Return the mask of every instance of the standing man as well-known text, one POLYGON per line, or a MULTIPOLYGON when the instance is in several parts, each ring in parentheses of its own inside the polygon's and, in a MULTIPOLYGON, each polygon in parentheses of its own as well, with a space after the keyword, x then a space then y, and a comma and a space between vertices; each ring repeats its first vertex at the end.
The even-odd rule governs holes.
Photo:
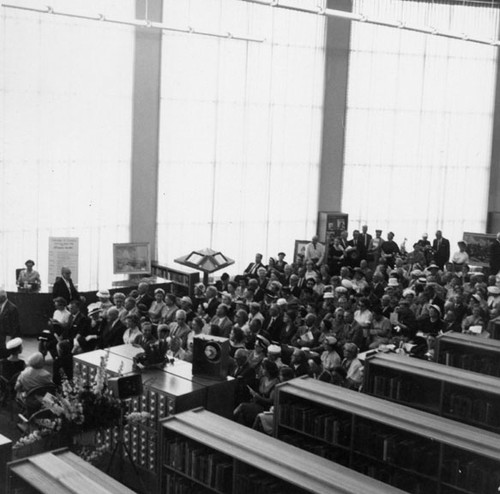
POLYGON ((381 236, 383 230, 377 229, 375 232, 375 237, 371 239, 370 245, 369 245, 367 258, 370 263, 371 267, 376 266, 380 257, 381 247, 385 240, 381 236))
POLYGON ((325 254, 325 248, 318 240, 318 235, 314 235, 310 243, 306 245, 305 250, 305 256, 304 260, 306 263, 309 259, 313 262, 315 267, 319 267, 323 263, 325 254))
POLYGON ((500 232, 497 233, 495 241, 492 244, 490 248, 490 274, 495 275, 499 272, 500 268, 500 232))
POLYGON ((368 234, 367 232, 368 228, 367 224, 362 226, 362 231, 360 235, 360 239, 362 244, 363 257, 361 258, 367 260, 368 256, 368 252, 372 241, 372 235, 368 234))
POLYGON ((442 233, 439 229, 436 233, 436 237, 433 242, 434 261, 442 271, 445 264, 449 261, 450 255, 450 245, 449 240, 442 236, 442 233))
POLYGON ((0 358, 5 358, 9 356, 9 352, 6 348, 6 337, 13 338, 20 336, 20 327, 18 309, 13 303, 8 300, 6 291, 2 288, 0 291, 0 358))
POLYGON ((387 241, 383 242, 381 246, 381 257, 385 259, 388 266, 392 269, 394 268, 396 256, 400 254, 400 250, 398 246, 394 240, 394 233, 390 231, 387 235, 387 241))
POLYGON ((75 287, 71 278, 71 270, 67 267, 62 267, 61 272, 61 277, 57 277, 54 283, 53 288, 53 299, 60 297, 64 298, 68 304, 73 300, 79 300, 79 294, 75 287))

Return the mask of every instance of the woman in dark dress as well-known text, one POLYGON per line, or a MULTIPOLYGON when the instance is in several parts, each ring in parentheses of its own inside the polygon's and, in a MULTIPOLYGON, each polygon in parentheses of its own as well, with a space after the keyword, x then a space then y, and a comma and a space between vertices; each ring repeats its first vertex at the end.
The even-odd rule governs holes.
POLYGON ((327 259, 330 275, 335 276, 340 274, 340 270, 343 265, 345 265, 345 253, 343 248, 338 237, 334 237, 333 244, 329 244, 328 255, 327 259))

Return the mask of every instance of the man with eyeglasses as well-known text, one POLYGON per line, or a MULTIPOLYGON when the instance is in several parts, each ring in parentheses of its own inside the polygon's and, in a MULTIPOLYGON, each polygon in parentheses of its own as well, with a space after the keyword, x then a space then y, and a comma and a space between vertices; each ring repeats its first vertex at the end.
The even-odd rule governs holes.
POLYGON ((175 337, 180 339, 182 348, 185 350, 187 349, 187 344, 188 336, 191 331, 191 329, 186 321, 186 312, 180 308, 176 313, 175 322, 172 322, 169 327, 169 333, 172 338, 175 337))

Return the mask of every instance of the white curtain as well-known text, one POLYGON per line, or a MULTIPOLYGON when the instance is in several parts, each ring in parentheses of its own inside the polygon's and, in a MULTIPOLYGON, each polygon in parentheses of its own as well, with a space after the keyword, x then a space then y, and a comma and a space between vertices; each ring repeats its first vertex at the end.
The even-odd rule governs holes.
MULTIPOLYGON (((163 35, 160 134, 160 156, 157 242, 160 262, 170 264, 177 257, 198 248, 211 247, 237 260, 230 273, 240 270, 259 252, 266 256, 274 256, 282 249, 292 261, 295 239, 310 238, 316 228, 323 97, 325 22, 323 17, 227 0, 165 0, 163 21, 170 25, 245 35, 266 39, 263 43, 249 42, 170 33, 163 35)), ((317 0, 295 0, 295 5, 316 8, 317 0)))
MULTIPOLYGON (((78 281, 80 289, 94 289, 100 285, 109 287, 112 277, 112 243, 129 241, 131 126, 134 38, 134 30, 130 27, 8 9, 0 10, 0 283, 9 288, 15 284, 15 268, 23 267, 25 259, 32 258, 42 276, 43 288, 55 280, 47 280, 48 264, 48 237, 53 236, 79 237, 79 264, 78 281)), ((95 15, 99 14, 134 19, 134 0, 74 0, 70 2, 60 0, 49 3, 56 10, 95 15)), ((40 8, 40 2, 31 2, 31 6, 40 8)))
MULTIPOLYGON (((352 30, 347 109, 345 161, 342 210, 350 215, 350 225, 354 228, 366 223, 371 229, 393 230, 400 244, 406 237, 411 246, 425 230, 432 239, 436 229, 442 229, 444 236, 454 241, 461 239, 464 231, 485 232, 486 222, 489 173, 495 87, 497 48, 478 44, 361 23, 353 23, 352 30)), ((414 24, 494 39, 498 37, 498 8, 400 0, 354 0, 354 11, 371 17, 414 24)))

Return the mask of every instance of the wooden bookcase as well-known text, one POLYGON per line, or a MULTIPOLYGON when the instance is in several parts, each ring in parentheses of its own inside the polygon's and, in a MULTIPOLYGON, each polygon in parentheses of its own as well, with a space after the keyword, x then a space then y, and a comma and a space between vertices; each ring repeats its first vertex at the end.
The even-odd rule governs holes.
POLYGON ((151 271, 153 275, 169 280, 173 283, 172 293, 175 295, 180 297, 185 295, 194 296, 194 285, 200 282, 200 272, 193 272, 189 273, 158 264, 158 261, 152 261, 151 266, 151 271))
POLYGON ((498 433, 500 433, 500 378, 488 376, 427 361, 394 354, 378 353, 366 359, 363 392, 454 420, 498 433))
POLYGON ((408 492, 422 494, 483 494, 496 493, 500 484, 500 436, 465 424, 458 424, 453 421, 371 396, 305 377, 278 385, 275 406, 277 417, 275 424, 275 437, 408 492))
POLYGON ((500 341, 482 337, 453 332, 449 332, 438 337, 436 343, 435 361, 439 363, 483 374, 500 377, 500 341))
POLYGON ((162 466, 160 492, 164 494, 301 494, 306 493, 325 494, 395 494, 401 491, 301 450, 200 408, 167 418, 162 421, 161 439, 162 443, 162 466))

